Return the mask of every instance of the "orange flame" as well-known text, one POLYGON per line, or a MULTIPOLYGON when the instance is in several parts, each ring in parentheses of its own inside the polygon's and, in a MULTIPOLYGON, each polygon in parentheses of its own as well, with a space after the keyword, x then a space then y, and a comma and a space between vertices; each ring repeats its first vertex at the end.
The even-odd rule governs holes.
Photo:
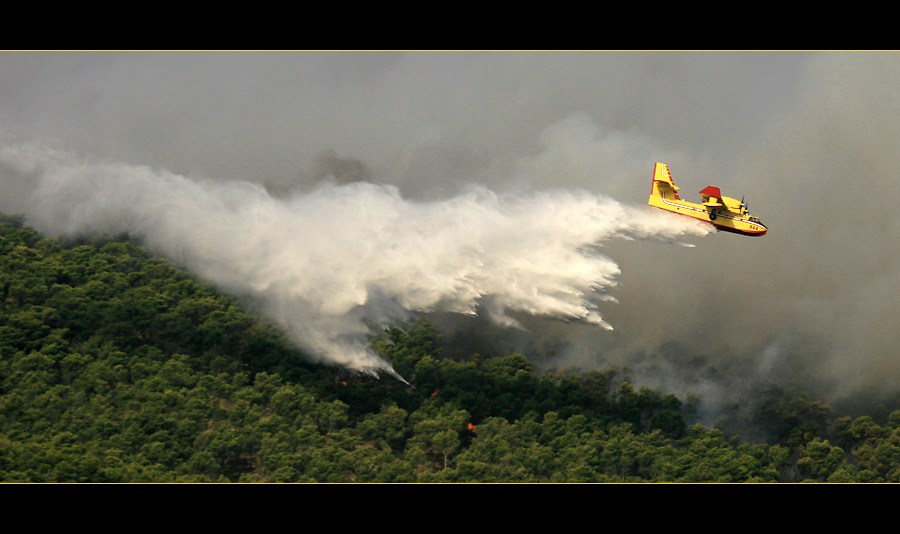
POLYGON ((478 432, 477 431, 475 425, 473 425, 470 421, 467 426, 468 430, 470 430, 473 434, 478 432))
POLYGON ((440 390, 438 389, 434 391, 431 395, 431 397, 433 397, 437 396, 440 390))

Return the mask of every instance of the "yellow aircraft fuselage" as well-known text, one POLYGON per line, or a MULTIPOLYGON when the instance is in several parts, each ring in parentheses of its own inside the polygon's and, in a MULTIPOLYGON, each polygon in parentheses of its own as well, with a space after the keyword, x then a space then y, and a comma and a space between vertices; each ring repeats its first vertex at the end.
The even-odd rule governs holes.
POLYGON ((767 233, 767 227, 760 222, 759 218, 750 215, 742 201, 727 197, 723 197, 717 187, 709 186, 701 191, 701 204, 683 201, 678 194, 679 187, 675 186, 666 164, 656 162, 653 178, 649 205, 678 214, 692 217, 711 224, 720 230, 751 236, 761 236, 767 233))

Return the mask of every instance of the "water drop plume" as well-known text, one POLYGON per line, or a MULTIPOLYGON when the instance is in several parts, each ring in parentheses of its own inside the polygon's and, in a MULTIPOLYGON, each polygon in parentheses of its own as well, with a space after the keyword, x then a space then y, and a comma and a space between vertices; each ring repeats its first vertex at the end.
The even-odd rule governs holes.
MULTIPOLYGON (((642 206, 628 206, 594 192, 557 190, 502 194, 475 186, 452 198, 430 201, 405 200, 396 187, 363 182, 346 184, 324 183, 313 190, 284 197, 272 197, 264 187, 248 182, 197 180, 147 167, 105 162, 93 162, 32 151, 28 167, 39 181, 28 212, 29 220, 44 232, 71 235, 83 232, 128 232, 139 237, 149 249, 176 262, 225 291, 251 297, 291 340, 317 361, 359 371, 397 376, 391 366, 368 348, 372 329, 407 322, 418 312, 439 311, 486 315, 499 324, 521 329, 515 315, 521 313, 583 321, 611 329, 600 313, 600 303, 615 300, 609 292, 615 286, 620 267, 600 249, 612 239, 659 239, 679 241, 686 236, 701 236, 711 231, 707 226, 642 206)), ((25 153, 6 150, 6 160, 22 164, 25 153)))

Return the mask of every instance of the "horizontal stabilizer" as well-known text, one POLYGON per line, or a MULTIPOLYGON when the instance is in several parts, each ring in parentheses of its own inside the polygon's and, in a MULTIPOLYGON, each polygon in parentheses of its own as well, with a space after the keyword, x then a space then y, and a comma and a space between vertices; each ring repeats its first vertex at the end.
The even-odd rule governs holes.
POLYGON ((669 170, 667 165, 663 163, 656 163, 654 171, 654 181, 663 183, 667 184, 675 190, 677 191, 679 188, 675 186, 673 181, 669 170))

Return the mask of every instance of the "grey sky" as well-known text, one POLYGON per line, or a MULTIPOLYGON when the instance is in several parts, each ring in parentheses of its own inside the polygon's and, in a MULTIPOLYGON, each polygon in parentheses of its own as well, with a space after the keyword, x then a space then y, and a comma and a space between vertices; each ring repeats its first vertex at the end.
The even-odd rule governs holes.
MULTIPOLYGON (((173 172, 223 178, 281 182, 301 179, 313 168, 316 156, 325 151, 364 161, 378 180, 401 184, 411 192, 448 187, 447 181, 498 181, 513 159, 538 152, 540 132, 572 113, 584 113, 605 130, 625 135, 646 136, 667 150, 685 151, 688 155, 734 153, 794 95, 807 55, 794 53, 562 52, 365 52, 7 52, 0 54, 0 133, 32 141, 37 140, 94 155, 167 168, 173 172)), ((578 185, 593 186, 583 176, 578 185)))

